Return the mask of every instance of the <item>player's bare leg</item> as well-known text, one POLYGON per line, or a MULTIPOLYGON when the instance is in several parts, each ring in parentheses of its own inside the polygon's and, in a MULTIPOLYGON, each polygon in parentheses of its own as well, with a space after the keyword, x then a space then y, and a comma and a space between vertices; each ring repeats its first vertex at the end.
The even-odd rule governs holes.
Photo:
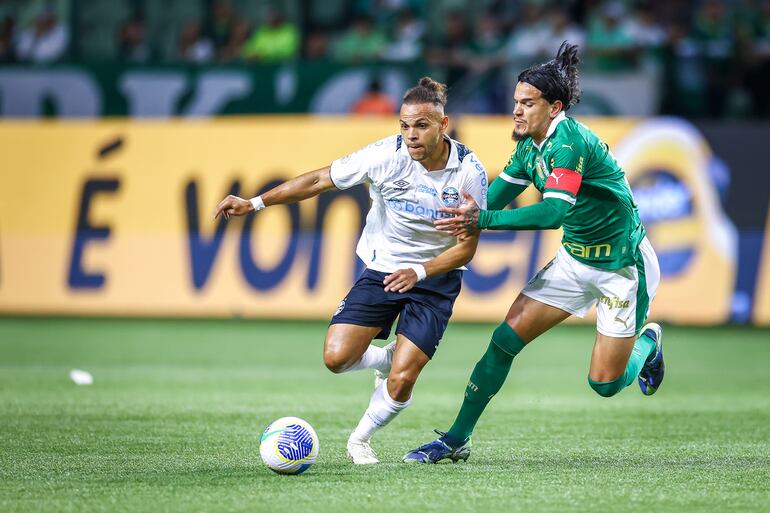
POLYGON ((651 322, 643 328, 640 337, 611 337, 598 332, 593 350, 588 379, 589 385, 601 396, 610 397, 618 393, 638 379, 643 392, 647 395, 654 393, 662 380, 664 371, 661 345, 662 331, 659 325, 651 322))
POLYGON ((525 345, 569 316, 567 312, 520 294, 511 306, 504 322, 496 328, 486 352, 475 366, 465 391, 465 396, 460 410, 453 424, 447 433, 437 431, 441 437, 404 455, 404 462, 435 463, 444 459, 455 461, 467 459, 470 453, 470 436, 485 407, 502 386, 508 374, 515 356, 525 345))
POLYGON ((627 364, 636 340, 635 336, 621 338, 608 336, 600 333, 597 333, 590 364, 589 375, 590 379, 597 382, 607 382, 615 380, 625 372, 627 364))
POLYGON ((356 464, 374 464, 380 462, 370 444, 370 440, 373 434, 393 420, 399 413, 409 405, 414 385, 421 371, 429 361, 428 356, 416 345, 403 335, 399 334, 397 338, 397 345, 388 379, 375 389, 371 397, 369 405, 356 428, 350 436, 347 445, 349 459, 356 464))
POLYGON ((396 401, 403 402, 409 401, 411 397, 413 388, 419 375, 424 367, 430 361, 427 355, 416 345, 403 335, 398 335, 396 350, 393 358, 392 367, 387 380, 387 390, 391 398, 396 401))
POLYGON ((540 335, 566 319, 571 315, 568 312, 533 299, 521 293, 511 306, 506 316, 505 321, 521 338, 526 345, 540 335))
POLYGON ((387 372, 391 367, 392 351, 377 346, 371 345, 372 339, 381 332, 381 327, 368 327, 349 324, 333 324, 328 329, 324 345, 324 363, 328 369, 335 373, 364 369, 373 369, 387 372))

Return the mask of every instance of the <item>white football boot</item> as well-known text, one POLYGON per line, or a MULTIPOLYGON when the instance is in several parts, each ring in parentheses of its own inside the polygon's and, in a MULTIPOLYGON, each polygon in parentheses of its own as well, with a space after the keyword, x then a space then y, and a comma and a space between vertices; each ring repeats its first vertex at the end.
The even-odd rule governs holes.
POLYGON ((347 458, 354 464, 359 465, 376 464, 380 463, 379 459, 368 441, 359 440, 351 437, 347 443, 347 458))
MULTIPOLYGON (((380 386, 380 384, 386 380, 389 374, 390 366, 387 372, 384 372, 377 370, 374 371, 374 387, 375 389, 380 386)), ((396 345, 397 341, 394 340, 382 348, 388 352, 388 360, 389 364, 392 364, 393 356, 396 349, 396 345)))

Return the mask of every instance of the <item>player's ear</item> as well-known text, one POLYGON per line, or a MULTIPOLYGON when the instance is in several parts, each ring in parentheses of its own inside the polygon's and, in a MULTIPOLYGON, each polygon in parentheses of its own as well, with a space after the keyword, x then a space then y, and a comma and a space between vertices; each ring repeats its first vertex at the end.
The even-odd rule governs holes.
POLYGON ((448 116, 444 115, 441 120, 441 124, 440 124, 442 132, 447 130, 448 125, 448 120, 449 122, 448 116))
POLYGON ((550 112, 550 116, 552 119, 554 118, 562 111, 564 106, 561 100, 555 100, 551 105, 550 112))

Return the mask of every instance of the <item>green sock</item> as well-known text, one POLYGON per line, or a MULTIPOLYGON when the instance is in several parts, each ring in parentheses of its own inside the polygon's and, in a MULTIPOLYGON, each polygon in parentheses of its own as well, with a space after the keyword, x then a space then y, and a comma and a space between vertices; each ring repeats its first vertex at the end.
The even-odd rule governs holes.
POLYGON ((514 357, 524 347, 525 343, 507 323, 503 323, 496 328, 486 352, 475 366, 465 391, 465 396, 460 410, 453 424, 447 433, 451 439, 464 440, 470 437, 477 422, 489 401, 501 388, 511 367, 514 357))
POLYGON ((636 380, 644 364, 649 356, 655 351, 656 343, 653 339, 645 335, 641 335, 636 341, 625 370, 624 376, 625 386, 628 386, 636 380))
POLYGON ((642 367, 647 359, 655 349, 657 343, 649 337, 644 335, 636 340, 635 344, 626 367, 624 374, 612 381, 608 382, 598 382, 594 381, 589 378, 589 385, 600 395, 604 397, 610 397, 616 394, 634 382, 637 378, 642 367))

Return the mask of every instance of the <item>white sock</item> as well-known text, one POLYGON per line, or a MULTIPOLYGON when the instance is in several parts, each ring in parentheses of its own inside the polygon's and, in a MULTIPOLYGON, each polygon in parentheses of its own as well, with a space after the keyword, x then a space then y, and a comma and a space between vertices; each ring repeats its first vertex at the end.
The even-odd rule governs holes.
POLYGON ((369 441, 373 434, 378 430, 386 425, 411 403, 411 398, 404 402, 398 402, 391 398, 387 390, 387 379, 374 390, 367 409, 350 437, 356 439, 364 441, 369 441))
POLYGON ((374 369, 383 372, 388 372, 391 366, 392 360, 392 353, 384 349, 384 348, 373 345, 369 345, 369 346, 359 361, 347 368, 344 372, 366 369, 374 369))

